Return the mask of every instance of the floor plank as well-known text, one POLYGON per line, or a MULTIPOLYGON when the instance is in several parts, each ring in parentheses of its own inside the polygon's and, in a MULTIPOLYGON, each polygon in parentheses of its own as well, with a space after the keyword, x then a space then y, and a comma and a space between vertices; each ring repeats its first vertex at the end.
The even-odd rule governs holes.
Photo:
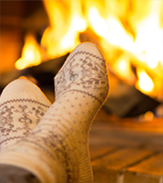
POLYGON ((128 168, 126 172, 125 173, 124 179, 124 183, 144 183, 162 183, 163 181, 163 153, 161 153, 151 157, 150 158, 143 161, 134 166, 128 168))
POLYGON ((91 161, 93 169, 94 177, 94 183, 163 183, 163 123, 163 119, 155 119, 150 122, 140 122, 139 118, 131 119, 122 119, 110 117, 105 111, 101 110, 100 114, 96 117, 93 124, 91 128, 89 141, 91 161))
POLYGON ((123 169, 151 155, 153 152, 151 151, 139 149, 131 149, 125 148, 121 148, 116 151, 99 159, 92 161, 94 176, 94 182, 97 183, 101 182, 106 181, 108 183, 112 183, 117 182, 117 180, 121 178, 122 179, 123 169), (104 179, 105 177, 105 180, 104 179))

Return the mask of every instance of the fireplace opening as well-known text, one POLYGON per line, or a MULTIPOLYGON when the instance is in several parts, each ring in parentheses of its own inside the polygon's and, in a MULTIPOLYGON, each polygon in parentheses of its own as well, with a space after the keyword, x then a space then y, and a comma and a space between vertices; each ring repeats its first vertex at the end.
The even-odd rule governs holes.
POLYGON ((81 42, 88 41, 95 43, 101 50, 107 62, 109 73, 111 90, 110 95, 103 108, 110 114, 121 118, 128 117, 134 117, 147 120, 163 117, 163 36, 163 2, 160 0, 136 1, 130 1, 118 0, 114 1, 102 0, 73 0, 69 1, 63 0, 53 0, 49 1, 43 0, 41 1, 1 1, 1 28, 0 39, 1 37, 0 70, 0 85, 1 91, 11 81, 20 77, 26 77, 41 87, 47 94, 51 101, 54 101, 53 92, 53 78, 60 68, 71 51, 81 42))

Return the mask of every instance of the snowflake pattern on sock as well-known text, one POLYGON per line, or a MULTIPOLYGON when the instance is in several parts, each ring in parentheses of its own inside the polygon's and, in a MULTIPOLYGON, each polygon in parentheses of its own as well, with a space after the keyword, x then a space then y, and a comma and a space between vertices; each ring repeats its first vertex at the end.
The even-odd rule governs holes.
POLYGON ((0 104, 0 134, 3 139, 0 143, 0 147, 3 143, 9 143, 6 141, 9 141, 15 139, 19 139, 29 134, 37 124, 49 107, 49 106, 37 101, 29 99, 16 99, 14 100, 10 100, 0 104))
POLYGON ((97 99, 101 104, 106 97, 107 92, 108 94, 108 90, 101 90, 104 89, 109 88, 108 86, 108 82, 107 78, 108 78, 106 71, 106 64, 104 59, 93 54, 85 51, 81 51, 74 53, 69 59, 63 66, 59 72, 59 73, 55 78, 55 87, 56 99, 68 91, 76 91, 85 93, 97 99), (98 99, 94 93, 95 90, 100 92, 99 93, 100 97, 98 99))
POLYGON ((88 135, 92 121, 100 108, 107 98, 109 89, 108 78, 106 63, 101 53, 97 47, 90 43, 83 43, 78 46, 70 55, 54 79, 55 85, 55 94, 56 100, 50 107, 40 121, 35 129, 27 136, 23 138, 14 146, 6 150, 0 158, 0 163, 10 162, 14 165, 19 166, 32 172, 33 172, 42 183, 51 182, 59 182, 66 183, 64 182, 75 183, 90 183, 93 181, 88 146, 88 135))
POLYGON ((16 79, 7 85, 4 89, 1 95, 0 100, 0 149, 2 150, 9 146, 13 144, 18 140, 27 135, 34 129, 46 111, 47 111, 51 104, 44 94, 42 92, 36 85, 29 81, 25 79, 16 79))

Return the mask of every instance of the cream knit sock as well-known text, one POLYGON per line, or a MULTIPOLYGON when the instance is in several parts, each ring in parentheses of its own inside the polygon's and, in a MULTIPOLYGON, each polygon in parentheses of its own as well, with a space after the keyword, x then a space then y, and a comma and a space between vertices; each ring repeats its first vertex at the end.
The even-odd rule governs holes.
POLYGON ((7 85, 3 91, 0 98, 0 150, 2 150, 7 147, 12 145, 13 144, 18 140, 27 135, 34 129, 41 118, 50 106, 50 103, 38 87, 29 81, 24 79, 17 79, 7 85))
POLYGON ((100 52, 96 46, 91 43, 82 43, 70 54, 65 63, 55 78, 55 85, 56 99, 52 106, 48 110, 32 133, 25 137, 23 139, 0 155, 0 163, 3 164, 14 165, 26 169, 31 172, 43 183, 64 183, 68 182, 81 183, 92 183, 92 174, 89 156, 88 143, 88 136, 91 123, 94 117, 108 96, 109 85, 108 87, 108 77, 105 62, 100 52))

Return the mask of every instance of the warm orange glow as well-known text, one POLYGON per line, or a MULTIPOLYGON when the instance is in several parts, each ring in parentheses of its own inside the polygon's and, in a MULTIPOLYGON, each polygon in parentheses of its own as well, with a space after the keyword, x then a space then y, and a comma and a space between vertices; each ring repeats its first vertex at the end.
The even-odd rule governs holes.
POLYGON ((120 75, 125 76, 125 77, 129 75, 129 71, 130 71, 129 67, 129 63, 128 60, 120 59, 119 61, 118 59, 116 66, 117 64, 117 73, 118 71, 120 75))
POLYGON ((73 49, 80 43, 79 37, 79 33, 85 31, 87 27, 87 23, 82 14, 82 11, 81 4, 80 0, 71 0, 67 5, 68 10, 63 6, 62 5, 63 2, 58 1, 54 0, 55 1, 51 1, 43 0, 44 4, 50 20, 50 25, 46 30, 43 35, 41 42, 41 43, 47 50, 47 55, 49 58, 53 58, 57 56, 60 56, 69 52, 73 49))
POLYGON ((80 17, 80 16, 77 15, 73 17, 72 20, 70 27, 67 33, 61 40, 60 46, 62 50, 63 49, 66 53, 67 50, 67 52, 71 50, 77 45, 80 43, 79 38, 79 33, 77 32, 83 32, 86 28, 86 24, 85 20, 80 17))
POLYGON ((85 31, 87 27, 87 23, 83 15, 82 10, 82 5, 80 0, 72 0, 68 1, 70 2, 70 27, 72 27, 75 31, 80 32, 81 32, 85 31))
POLYGON ((106 20, 103 19, 100 15, 97 9, 95 8, 97 7, 91 7, 89 11, 89 20, 96 34, 103 37, 107 37, 108 33, 107 31, 107 27, 106 20))
MULTIPOLYGON (((163 80, 163 12, 163 0, 150 0, 146 1, 134 0, 136 1, 100 0, 43 0, 44 5, 49 18, 49 25, 42 35, 41 44, 45 49, 47 58, 52 59, 60 56, 72 51, 81 41, 80 33, 84 31, 84 35, 89 31, 96 35, 94 41, 100 46, 105 58, 106 58, 111 66, 111 69, 122 79, 126 81, 134 86, 136 78, 131 68, 131 64, 137 70, 138 80, 136 84, 136 87, 143 92, 150 95, 159 91, 163 90, 163 85, 161 81, 163 80), (150 72, 150 76, 146 74, 150 72)), ((34 48, 23 48, 22 58, 19 59, 15 64, 17 68, 21 69, 29 66, 33 60, 37 60, 37 53, 35 53, 34 48)))
POLYGON ((71 25, 74 29, 75 30, 79 32, 81 32, 85 31, 87 26, 86 25, 86 21, 79 16, 77 15, 73 17, 72 20, 71 25))
POLYGON ((104 19, 99 13, 97 8, 95 7, 91 7, 89 11, 89 20, 95 33, 101 37, 109 42, 110 44, 118 46, 134 54, 141 61, 146 63, 151 69, 155 68, 158 64, 158 62, 163 63, 163 57, 162 53, 163 45, 163 28, 160 27, 159 20, 159 15, 158 13, 162 4, 160 0, 156 1, 152 0, 154 1, 148 1, 151 2, 151 10, 150 15, 149 15, 138 23, 135 31, 137 32, 136 38, 135 42, 132 36, 126 31, 121 23, 116 16, 112 17, 114 16, 109 15, 107 19, 104 19))
POLYGON ((137 71, 138 79, 138 83, 137 81, 136 85, 140 90, 141 91, 144 93, 150 93, 152 92, 154 88, 154 84, 152 80, 148 74, 142 69, 138 69, 137 71))
POLYGON ((131 47, 133 42, 132 39, 127 33, 124 29, 122 25, 118 19, 117 19, 112 16, 107 16, 109 17, 105 20, 99 13, 97 9, 98 8, 92 7, 89 12, 89 20, 93 28, 93 29, 97 35, 101 36, 102 38, 106 40, 111 44, 117 46, 119 46, 127 50, 130 50, 131 47))
POLYGON ((154 115, 151 111, 147 111, 144 115, 145 122, 146 121, 152 121, 154 117, 154 115))
POLYGON ((60 47, 60 41, 66 33, 67 29, 68 31, 68 26, 65 21, 65 14, 62 12, 68 13, 64 8, 60 2, 60 1, 51 0, 51 1, 44 0, 44 5, 49 18, 50 23, 49 27, 47 27, 42 37, 41 41, 41 45, 46 48, 47 52, 47 56, 51 59, 57 56, 64 54, 60 47))
POLYGON ((128 55, 123 55, 118 59, 117 60, 112 67, 113 67, 114 71, 119 77, 127 81, 132 84, 135 80, 135 78, 132 72, 130 62, 129 57, 126 56, 128 55))
POLYGON ((160 20, 159 19, 158 12, 160 12, 160 8, 163 3, 160 2, 162 1, 157 0, 159 1, 151 1, 151 11, 149 15, 141 21, 137 23, 137 36, 134 45, 134 53, 140 60, 141 61, 146 63, 151 69, 156 68, 159 62, 163 63, 163 57, 162 53, 163 45, 163 27, 162 29, 159 22, 160 20))
POLYGON ((39 51, 39 47, 38 47, 37 43, 32 35, 27 35, 25 39, 25 44, 22 51, 22 57, 16 61, 15 66, 18 70, 23 69, 30 66, 34 66, 40 64, 41 62, 41 55, 39 51))

